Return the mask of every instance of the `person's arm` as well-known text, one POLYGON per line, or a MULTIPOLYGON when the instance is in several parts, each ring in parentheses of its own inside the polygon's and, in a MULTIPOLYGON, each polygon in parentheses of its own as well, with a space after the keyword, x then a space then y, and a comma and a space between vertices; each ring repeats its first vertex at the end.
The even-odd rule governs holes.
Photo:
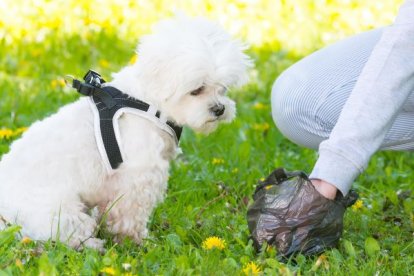
POLYGON ((368 60, 349 98, 346 103, 336 124, 329 138, 320 144, 319 151, 319 157, 310 176, 317 190, 326 197, 331 198, 335 197, 336 189, 340 190, 343 195, 347 194, 354 180, 366 167, 370 158, 379 148, 400 110, 410 93, 414 92, 414 0, 407 0, 401 8, 393 25, 386 28, 368 60))

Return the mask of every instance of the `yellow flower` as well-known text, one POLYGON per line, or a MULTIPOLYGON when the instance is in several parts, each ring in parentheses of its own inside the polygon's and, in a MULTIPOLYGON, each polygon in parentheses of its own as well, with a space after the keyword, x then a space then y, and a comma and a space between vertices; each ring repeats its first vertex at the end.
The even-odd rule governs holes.
POLYGON ((355 211, 356 211, 362 208, 363 206, 363 201, 358 199, 352 206, 352 210, 355 211))
POLYGON ((138 59, 138 55, 136 54, 133 56, 132 56, 129 62, 129 64, 132 64, 130 65, 135 64, 138 59))
POLYGON ((99 65, 103 68, 108 68, 110 64, 106 59, 100 59, 99 61, 99 65))
POLYGON ((0 139, 8 139, 12 137, 13 135, 13 131, 9 129, 0 129, 0 139))
POLYGON ((16 129, 13 134, 13 136, 17 136, 21 134, 27 130, 29 128, 25 127, 21 127, 21 128, 16 129))
POLYGON ((22 238, 21 243, 24 244, 28 244, 32 242, 32 240, 28 237, 26 236, 22 238))
POLYGON ((64 79, 55 79, 51 81, 51 87, 54 89, 58 87, 58 86, 61 87, 65 87, 66 85, 66 81, 65 83, 64 79))
POLYGON ((224 164, 224 160, 219 158, 213 158, 212 163, 214 165, 224 164))
POLYGON ((115 275, 116 273, 114 268, 110 267, 106 267, 102 269, 101 272, 109 275, 115 275))
POLYGON ((254 262, 249 262, 243 269, 243 273, 244 271, 245 275, 260 275, 258 274, 262 271, 261 270, 254 262))
POLYGON ((202 247, 207 250, 212 250, 210 249, 216 248, 220 250, 223 250, 226 246, 226 241, 222 239, 214 236, 208 238, 202 243, 202 247))
POLYGON ((20 269, 24 268, 23 267, 23 264, 21 260, 20 259, 16 259, 15 261, 15 265, 20 269))
POLYGON ((30 52, 33 58, 34 57, 38 57, 43 54, 43 51, 40 49, 34 49, 30 52))
POLYGON ((258 110, 262 110, 267 109, 267 105, 265 105, 259 102, 258 102, 253 105, 253 109, 258 110))
POLYGON ((238 174, 239 170, 238 168, 234 168, 232 171, 232 173, 236 174, 237 172, 238 174))
POLYGON ((265 131, 269 130, 270 129, 270 125, 268 123, 264 123, 262 124, 254 124, 253 127, 254 130, 265 131))

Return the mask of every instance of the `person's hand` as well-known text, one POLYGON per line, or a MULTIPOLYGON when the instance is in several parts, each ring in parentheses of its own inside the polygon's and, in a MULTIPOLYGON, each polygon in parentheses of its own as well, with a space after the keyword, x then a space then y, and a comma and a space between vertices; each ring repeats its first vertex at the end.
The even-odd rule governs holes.
POLYGON ((328 199, 318 191, 304 173, 300 172, 289 173, 279 168, 273 172, 259 187, 254 196, 255 201, 248 211, 248 223, 256 248, 261 248, 264 243, 275 246, 280 257, 288 257, 297 253, 308 255, 318 254, 329 248, 335 247, 341 237, 343 226, 343 218, 345 209, 356 201, 357 195, 352 189, 345 198, 339 192, 335 200, 328 199))
POLYGON ((323 180, 317 179, 311 179, 311 181, 317 191, 326 198, 331 200, 335 199, 337 192, 337 188, 333 185, 330 183, 323 180))

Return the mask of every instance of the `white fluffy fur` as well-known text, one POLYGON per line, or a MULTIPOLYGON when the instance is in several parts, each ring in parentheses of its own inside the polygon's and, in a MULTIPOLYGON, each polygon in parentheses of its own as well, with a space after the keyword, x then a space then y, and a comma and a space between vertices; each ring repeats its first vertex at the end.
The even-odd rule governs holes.
MULTIPOLYGON (((104 242, 94 236, 99 221, 88 214, 88 210, 96 206, 101 213, 109 210, 106 223, 109 231, 119 238, 129 236, 139 243, 147 234, 147 222, 155 205, 162 200, 166 191, 170 160, 175 156, 177 148, 173 138, 150 121, 132 114, 124 114, 119 121, 124 162, 112 175, 108 174, 100 157, 94 135, 93 114, 86 97, 61 108, 57 113, 33 124, 22 137, 11 145, 10 152, 4 155, 0 163, 0 215, 9 222, 21 225, 23 234, 38 240, 58 239, 74 247, 86 246, 101 249, 104 242)), ((183 17, 164 21, 157 24, 152 34, 143 37, 138 47, 138 62, 124 68, 113 76, 113 80, 109 84, 134 97, 154 105, 169 119, 198 131, 209 132, 215 129, 219 121, 231 121, 235 115, 235 103, 226 96, 225 88, 243 85, 247 80, 247 68, 251 63, 243 51, 243 46, 216 25, 201 18, 191 19, 183 17), (226 107, 222 116, 215 116, 209 108, 220 103, 226 107), (195 96, 189 93, 203 85, 202 94, 195 96)))

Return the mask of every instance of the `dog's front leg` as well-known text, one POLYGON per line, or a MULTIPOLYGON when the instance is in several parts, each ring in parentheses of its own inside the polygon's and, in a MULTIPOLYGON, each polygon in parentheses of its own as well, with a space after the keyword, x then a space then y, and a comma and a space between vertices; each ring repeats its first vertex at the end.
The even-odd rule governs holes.
POLYGON ((154 173, 143 173, 130 175, 123 173, 122 177, 117 178, 116 183, 111 183, 118 188, 111 201, 107 204, 106 212, 103 216, 106 220, 107 229, 114 235, 116 240, 119 241, 126 237, 132 238, 135 242, 140 243, 147 235, 147 224, 150 216, 157 203, 163 199, 167 185, 166 181, 167 176, 158 174, 154 173))

